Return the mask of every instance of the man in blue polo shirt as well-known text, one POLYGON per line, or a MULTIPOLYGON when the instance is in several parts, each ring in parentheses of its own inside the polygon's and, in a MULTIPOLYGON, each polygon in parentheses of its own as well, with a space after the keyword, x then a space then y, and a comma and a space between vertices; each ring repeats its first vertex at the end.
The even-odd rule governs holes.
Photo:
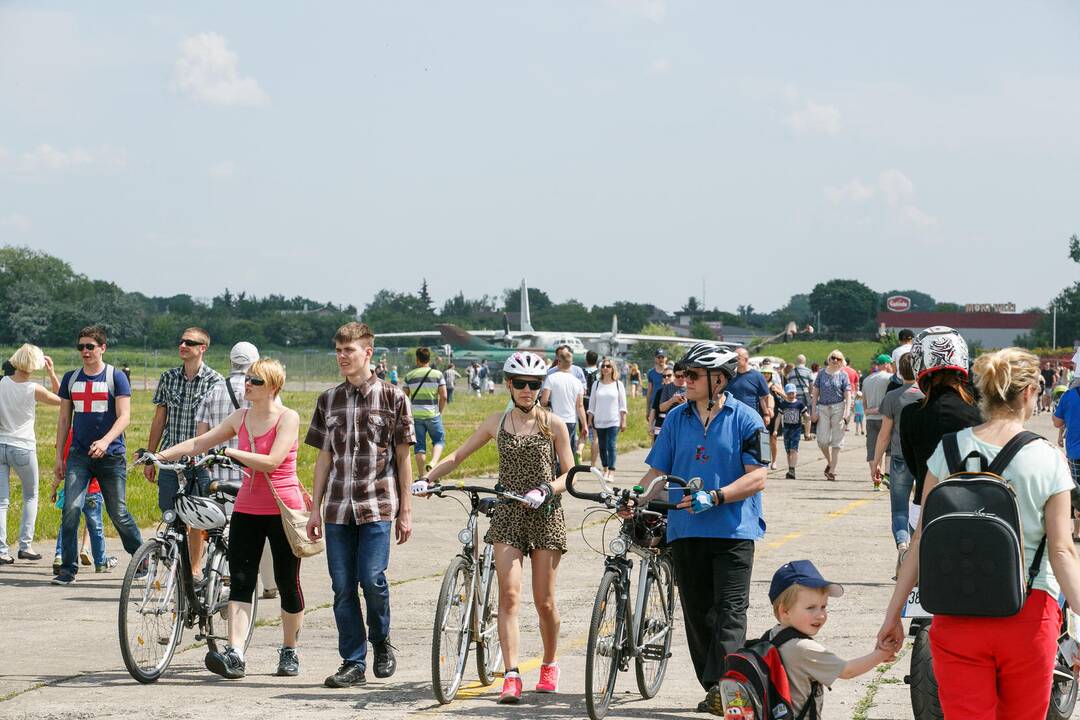
MULTIPOLYGON (((645 462, 650 468, 640 482, 646 486, 653 478, 668 474, 687 479, 701 477, 703 487, 686 498, 678 488, 669 491, 671 502, 678 502, 680 509, 669 512, 667 534, 680 593, 688 645, 698 681, 710 691, 720 678, 725 655, 745 644, 746 620, 755 542, 765 535, 761 495, 768 471, 760 457, 759 432, 765 427, 757 411, 736 400, 725 390, 737 367, 737 355, 709 342, 693 345, 679 362, 686 379, 686 402, 668 412, 661 431, 645 462)), ((699 711, 713 711, 713 692, 698 707, 699 711)))
POLYGON ((1064 430, 1064 439, 1059 432, 1059 444, 1065 448, 1066 455, 1076 490, 1073 491, 1073 506, 1080 511, 1080 465, 1080 388, 1071 388, 1061 396, 1053 415, 1053 425, 1057 428, 1064 430))

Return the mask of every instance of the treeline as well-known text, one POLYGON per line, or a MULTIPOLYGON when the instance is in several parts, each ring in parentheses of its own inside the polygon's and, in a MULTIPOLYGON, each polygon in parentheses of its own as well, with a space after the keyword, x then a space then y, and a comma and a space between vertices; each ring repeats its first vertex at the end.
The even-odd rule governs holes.
POLYGON ((260 345, 293 346, 325 345, 338 326, 356 318, 356 307, 330 305, 302 297, 286 298, 277 294, 261 298, 225 291, 207 303, 185 294, 153 298, 137 292, 126 292, 114 283, 90 279, 73 271, 70 265, 61 259, 23 247, 0 247, 0 344, 31 342, 47 346, 65 346, 74 342, 74 333, 87 324, 100 323, 107 328, 111 343, 161 348, 173 346, 183 329, 194 324, 208 329, 216 344, 247 340, 260 345))

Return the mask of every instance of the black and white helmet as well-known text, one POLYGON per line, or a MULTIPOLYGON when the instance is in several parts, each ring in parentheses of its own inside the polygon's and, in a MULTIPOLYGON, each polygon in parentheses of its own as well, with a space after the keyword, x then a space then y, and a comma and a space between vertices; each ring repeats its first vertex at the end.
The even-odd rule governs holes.
POLYGON ((966 376, 968 372, 969 351, 966 342, 957 330, 944 326, 933 326, 922 331, 915 336, 911 351, 912 365, 918 380, 926 375, 940 370, 951 369, 959 371, 966 376))
POLYGON ((509 356, 504 363, 503 372, 507 376, 547 377, 547 366, 543 359, 535 353, 519 351, 509 356))
POLYGON ((736 374, 738 358, 736 353, 715 343, 701 342, 695 344, 688 349, 686 353, 677 363, 685 368, 701 368, 721 371, 729 380, 736 374))
POLYGON ((207 530, 223 528, 227 521, 224 507, 212 499, 203 497, 185 495, 176 499, 175 509, 179 516, 188 527, 203 530, 207 530))

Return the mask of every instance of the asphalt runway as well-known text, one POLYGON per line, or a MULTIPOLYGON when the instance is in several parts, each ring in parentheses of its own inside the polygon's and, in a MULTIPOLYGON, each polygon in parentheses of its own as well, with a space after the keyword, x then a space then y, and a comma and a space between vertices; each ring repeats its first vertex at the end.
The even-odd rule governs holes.
MULTIPOLYGON (((111 574, 81 573, 73 587, 53 587, 48 557, 37 563, 22 562, 0 569, 0 636, 5 656, 0 674, 0 718, 46 720, 62 718, 275 718, 298 714, 322 718, 516 718, 524 715, 541 720, 586 717, 583 691, 586 630, 604 559, 586 545, 600 546, 602 526, 586 502, 565 498, 570 550, 561 563, 559 582, 561 691, 555 695, 532 693, 538 675, 540 644, 526 571, 521 628, 521 666, 526 689, 520 706, 500 706, 495 701, 500 685, 480 688, 471 656, 463 690, 452 704, 438 705, 431 690, 430 655, 434 609, 443 571, 460 546, 455 538, 466 516, 457 503, 440 498, 415 502, 413 539, 392 549, 388 578, 392 585, 392 639, 398 650, 399 669, 393 678, 377 681, 369 671, 367 687, 339 690, 325 689, 323 681, 339 664, 325 555, 305 561, 301 572, 308 612, 300 644, 301 674, 293 678, 273 677, 280 640, 276 601, 261 601, 258 626, 247 657, 248 677, 238 681, 223 680, 204 669, 205 644, 195 642, 187 630, 170 668, 155 685, 139 685, 125 671, 118 646, 116 614, 124 563, 111 574)), ((784 480, 784 469, 770 473, 764 501, 768 531, 756 552, 750 608, 750 634, 758 635, 774 624, 766 592, 773 571, 788 560, 811 558, 827 578, 845 584, 846 595, 830 602, 830 620, 817 638, 840 656, 854 657, 871 651, 892 586, 895 552, 889 529, 888 491, 872 492, 865 456, 864 437, 848 434, 836 482, 823 479, 824 460, 813 442, 803 444, 797 480, 784 480)), ((701 718, 692 709, 704 695, 692 672, 679 615, 665 683, 655 698, 645 701, 638 695, 632 672, 621 675, 608 718, 701 718)), ((888 669, 837 683, 825 697, 825 717, 900 720, 912 718, 904 676, 907 672, 909 647, 888 669)), ((620 455, 619 482, 629 486, 644 472, 644 450, 620 455)), ((1047 414, 1034 418, 1031 428, 1056 439, 1047 414)), ((123 555, 117 539, 109 538, 110 552, 123 555)), ((52 548, 51 541, 38 539, 38 549, 52 548)))

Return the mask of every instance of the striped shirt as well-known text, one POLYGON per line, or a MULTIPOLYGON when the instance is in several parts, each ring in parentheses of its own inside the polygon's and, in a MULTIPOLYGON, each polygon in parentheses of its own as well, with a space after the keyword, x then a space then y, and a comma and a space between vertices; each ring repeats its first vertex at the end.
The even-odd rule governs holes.
POLYGON ((322 393, 318 399, 305 440, 306 444, 331 454, 331 468, 324 496, 324 518, 327 523, 346 524, 353 521, 358 524, 396 519, 399 503, 395 449, 400 444, 415 445, 415 431, 406 396, 403 390, 373 376, 361 386, 354 386, 347 381, 322 393))
MULTIPOLYGON (((206 423, 212 428, 222 423, 236 410, 226 386, 227 383, 232 387, 240 409, 250 408, 250 402, 245 400, 244 372, 230 374, 224 381, 213 386, 204 399, 196 415, 196 423, 206 423)), ((225 480, 242 481, 245 477, 243 471, 238 468, 230 469, 215 465, 210 470, 211 477, 216 480, 225 480)), ((238 437, 233 437, 223 446, 238 449, 238 437)))
POLYGON ((438 402, 439 388, 446 385, 442 372, 426 366, 421 366, 409 371, 405 376, 406 391, 411 400, 413 419, 431 419, 439 416, 440 412, 438 402))
POLYGON ((194 437, 196 426, 196 414, 204 399, 215 385, 224 379, 219 373, 203 363, 194 378, 190 380, 186 378, 183 366, 166 370, 160 377, 152 403, 157 406, 166 406, 167 410, 166 423, 158 450, 162 450, 194 437))

